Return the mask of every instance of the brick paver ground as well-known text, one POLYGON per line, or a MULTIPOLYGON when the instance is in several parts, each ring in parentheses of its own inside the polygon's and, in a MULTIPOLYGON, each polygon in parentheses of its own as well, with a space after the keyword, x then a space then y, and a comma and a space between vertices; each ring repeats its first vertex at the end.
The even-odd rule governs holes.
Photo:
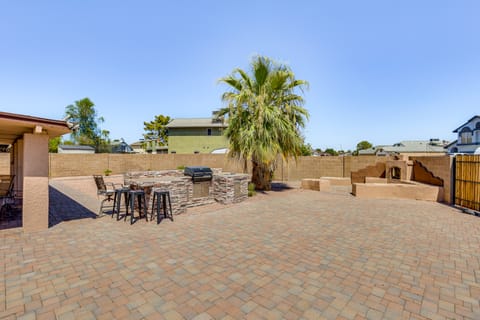
MULTIPOLYGON (((259 195, 242 203, 229 206, 215 205, 194 210, 158 224, 141 221, 132 225, 107 217, 92 220, 87 209, 97 201, 91 194, 75 195, 86 202, 81 205, 67 201, 75 192, 74 187, 65 194, 52 189, 52 207, 60 216, 49 230, 26 235, 16 230, 0 230, 0 318, 43 319, 336 319, 480 319, 480 218, 463 214, 453 208, 436 203, 415 201, 358 199, 348 194, 325 193, 296 189, 259 195), (67 210, 80 210, 78 215, 67 210)), ((61 189, 62 182, 55 185, 61 189)))

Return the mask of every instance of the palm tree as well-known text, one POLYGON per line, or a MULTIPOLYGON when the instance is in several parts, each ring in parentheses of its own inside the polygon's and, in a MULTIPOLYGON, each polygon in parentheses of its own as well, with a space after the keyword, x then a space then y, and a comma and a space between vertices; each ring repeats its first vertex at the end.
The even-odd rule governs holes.
POLYGON ((95 104, 88 98, 84 98, 75 102, 75 104, 69 105, 66 108, 65 114, 69 121, 78 125, 78 129, 71 132, 71 137, 74 142, 87 145, 94 145, 97 149, 102 145, 106 145, 109 141, 108 136, 110 131, 106 130, 101 130, 97 125, 104 122, 104 118, 98 116, 95 108, 95 104))
POLYGON ((302 91, 309 86, 307 81, 295 79, 294 74, 290 68, 284 65, 276 63, 267 57, 258 56, 253 58, 250 67, 250 74, 238 68, 226 77, 220 79, 219 82, 229 86, 229 90, 222 95, 222 99, 226 106, 218 112, 218 116, 228 116, 228 126, 225 132, 230 142, 230 155, 246 163, 249 159, 252 163, 252 180, 257 190, 270 190, 277 159, 280 154, 286 160, 291 156, 295 157, 300 154, 303 141, 300 132, 309 116, 308 111, 301 106, 305 103, 303 97, 297 94, 297 90, 302 91))

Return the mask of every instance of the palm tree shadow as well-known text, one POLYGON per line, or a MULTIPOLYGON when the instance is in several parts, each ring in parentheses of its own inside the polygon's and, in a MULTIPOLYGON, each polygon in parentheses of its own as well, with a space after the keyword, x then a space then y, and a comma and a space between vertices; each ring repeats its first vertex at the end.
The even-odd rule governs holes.
POLYGON ((269 192, 282 192, 294 189, 290 186, 284 183, 280 182, 272 182, 271 185, 271 190, 269 191, 258 191, 258 190, 256 191, 263 194, 267 194, 269 192))
POLYGON ((62 222, 73 220, 84 219, 88 218, 94 219, 98 216, 89 209, 85 207, 65 194, 59 191, 53 187, 49 185, 49 227, 52 227, 62 222))

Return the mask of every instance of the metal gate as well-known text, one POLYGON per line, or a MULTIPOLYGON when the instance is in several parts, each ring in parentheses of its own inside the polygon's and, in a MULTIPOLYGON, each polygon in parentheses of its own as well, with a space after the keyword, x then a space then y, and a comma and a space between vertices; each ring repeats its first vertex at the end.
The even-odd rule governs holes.
POLYGON ((477 211, 480 211, 480 155, 457 155, 455 161, 455 204, 467 208, 477 211))

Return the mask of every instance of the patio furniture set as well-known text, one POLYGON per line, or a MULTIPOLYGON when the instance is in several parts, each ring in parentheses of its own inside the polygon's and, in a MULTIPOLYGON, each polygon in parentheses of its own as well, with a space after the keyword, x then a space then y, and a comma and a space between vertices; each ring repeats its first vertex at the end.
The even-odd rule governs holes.
POLYGON ((249 175, 225 172, 220 169, 212 169, 208 167, 193 166, 180 170, 146 171, 128 172, 124 174, 123 184, 104 183, 102 176, 96 176, 98 195, 104 196, 100 209, 100 215, 103 215, 104 206, 106 202, 113 202, 112 209, 112 217, 116 214, 118 220, 122 202, 125 202, 125 210, 124 221, 129 214, 131 217, 131 224, 135 221, 134 209, 138 209, 139 217, 146 217, 149 213, 152 221, 155 215, 159 223, 162 215, 173 220, 173 215, 184 213, 188 207, 200 206, 217 202, 224 204, 240 202, 248 198, 248 187, 249 175))
POLYGON ((9 223, 15 220, 21 220, 21 192, 15 191, 14 188, 14 181, 15 175, 0 175, 0 224, 9 223))
POLYGON ((148 215, 150 214, 150 222, 156 216, 158 225, 161 220, 161 214, 163 213, 164 218, 170 218, 173 222, 173 214, 171 204, 170 192, 168 190, 158 189, 149 190, 152 185, 141 183, 126 185, 120 185, 104 181, 103 176, 99 175, 94 175, 94 179, 97 187, 97 195, 104 196, 100 208, 99 217, 104 215, 105 202, 112 202, 112 210, 111 212, 112 218, 116 213, 117 221, 120 220, 122 197, 123 196, 125 205, 124 221, 130 216, 130 223, 133 224, 135 220, 135 209, 138 208, 139 218, 144 217, 148 222, 148 215), (148 211, 147 192, 149 195, 151 190, 152 204, 150 212, 148 211))

